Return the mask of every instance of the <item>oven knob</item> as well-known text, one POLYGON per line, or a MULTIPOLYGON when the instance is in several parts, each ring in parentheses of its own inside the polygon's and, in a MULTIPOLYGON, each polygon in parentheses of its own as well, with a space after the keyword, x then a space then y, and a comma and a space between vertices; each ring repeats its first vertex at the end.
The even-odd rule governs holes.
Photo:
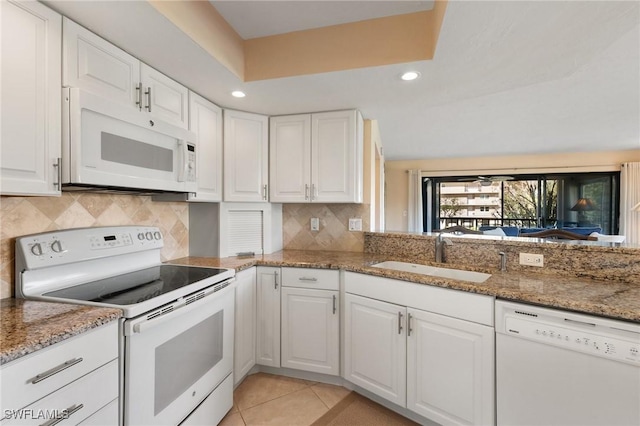
POLYGON ((140 232, 137 236, 139 240, 144 240, 145 238, 145 237, 144 233, 140 232))
POLYGON ((154 233, 154 237, 156 240, 160 240, 162 237, 160 232, 159 231, 155 231, 154 233))
POLYGON ((59 240, 55 240, 51 245, 51 248, 53 252, 58 253, 62 253, 64 250, 60 241, 59 240))
POLYGON ((147 240, 152 240, 153 238, 153 234, 151 232, 147 232, 146 231, 145 236, 147 240))
POLYGON ((36 244, 32 245, 30 250, 34 255, 39 256, 43 254, 43 252, 42 247, 40 243, 34 243, 36 244))

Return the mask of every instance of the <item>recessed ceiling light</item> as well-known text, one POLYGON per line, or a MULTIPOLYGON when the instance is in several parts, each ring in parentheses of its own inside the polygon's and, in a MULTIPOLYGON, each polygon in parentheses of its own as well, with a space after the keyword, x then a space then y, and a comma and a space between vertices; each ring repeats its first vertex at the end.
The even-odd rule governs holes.
POLYGON ((237 98, 243 98, 247 95, 244 92, 236 90, 231 93, 232 95, 233 96, 237 98))
POLYGON ((405 81, 411 81, 416 79, 420 77, 420 73, 415 71, 408 71, 410 72, 405 72, 405 73, 401 75, 401 79, 405 81))

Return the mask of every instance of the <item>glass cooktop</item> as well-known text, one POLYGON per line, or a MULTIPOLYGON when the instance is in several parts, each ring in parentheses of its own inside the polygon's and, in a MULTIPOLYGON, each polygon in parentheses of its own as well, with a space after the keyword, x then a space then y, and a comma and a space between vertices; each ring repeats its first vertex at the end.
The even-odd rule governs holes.
POLYGON ((91 282, 47 293, 43 296, 48 296, 73 300, 97 302, 116 305, 130 305, 144 302, 153 298, 225 272, 227 269, 210 268, 176 265, 160 265, 154 267, 91 282))

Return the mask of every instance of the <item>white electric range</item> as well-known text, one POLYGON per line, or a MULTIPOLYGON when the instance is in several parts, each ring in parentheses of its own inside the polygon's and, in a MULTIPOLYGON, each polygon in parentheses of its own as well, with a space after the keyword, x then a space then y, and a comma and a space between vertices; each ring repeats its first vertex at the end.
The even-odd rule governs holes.
POLYGON ((71 229, 25 236, 16 240, 16 296, 21 298, 119 308, 124 310, 120 325, 121 369, 121 422, 125 425, 162 425, 197 424, 203 417, 215 425, 232 406, 233 333, 235 288, 233 284, 235 272, 231 269, 196 267, 161 263, 160 251, 163 246, 163 236, 157 227, 121 226, 71 229))

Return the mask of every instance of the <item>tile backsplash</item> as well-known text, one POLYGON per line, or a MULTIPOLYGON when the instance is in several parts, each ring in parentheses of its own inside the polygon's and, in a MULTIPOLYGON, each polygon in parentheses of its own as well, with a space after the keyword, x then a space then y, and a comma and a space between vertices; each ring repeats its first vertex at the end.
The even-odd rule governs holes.
POLYGON ((152 202, 150 196, 78 193, 64 193, 59 197, 12 197, 4 196, 0 198, 0 245, 2 254, 0 268, 0 299, 13 296, 15 242, 15 238, 23 235, 69 228, 84 227, 127 225, 150 225, 159 227, 163 233, 164 245, 161 253, 163 261, 181 257, 188 256, 189 219, 188 204, 183 202, 152 202))
POLYGON ((366 204, 319 204, 308 203, 304 204, 283 204, 283 249, 311 250, 363 251, 364 243, 364 232, 348 231, 349 218, 362 218, 363 230, 368 230, 370 226, 369 219, 370 206, 366 204), (318 218, 320 223, 319 231, 310 231, 310 221, 312 217, 318 218))

